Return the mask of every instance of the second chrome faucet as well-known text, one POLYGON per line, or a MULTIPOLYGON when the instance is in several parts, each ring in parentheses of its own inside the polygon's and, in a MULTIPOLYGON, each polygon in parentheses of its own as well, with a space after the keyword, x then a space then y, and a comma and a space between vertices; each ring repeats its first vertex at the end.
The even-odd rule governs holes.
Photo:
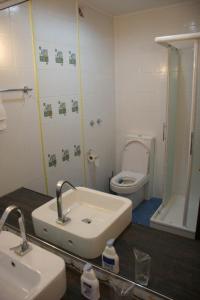
POLYGON ((24 216, 22 212, 18 207, 14 205, 9 205, 5 210, 0 220, 0 233, 3 229, 3 227, 7 219, 11 212, 16 211, 19 215, 18 220, 22 242, 21 244, 10 249, 15 251, 15 253, 21 256, 25 255, 25 254, 31 250, 31 246, 28 243, 26 236, 25 225, 24 216))

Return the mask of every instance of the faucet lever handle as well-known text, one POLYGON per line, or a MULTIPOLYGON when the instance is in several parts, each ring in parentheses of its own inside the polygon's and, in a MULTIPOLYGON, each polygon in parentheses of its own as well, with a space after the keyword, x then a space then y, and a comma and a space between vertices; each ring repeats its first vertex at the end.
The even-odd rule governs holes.
POLYGON ((10 248, 10 250, 14 251, 15 253, 21 256, 23 256, 28 253, 28 252, 32 250, 32 247, 26 242, 24 242, 16 246, 10 248))
POLYGON ((71 218, 68 217, 68 215, 71 210, 71 208, 68 208, 66 212, 63 216, 63 219, 61 220, 57 219, 56 223, 57 222, 59 224, 60 224, 64 225, 70 221, 71 221, 71 218))
POLYGON ((64 217, 64 221, 67 222, 71 220, 68 216, 69 212, 70 214, 71 208, 68 208, 66 212, 63 217, 64 217))
POLYGON ((20 230, 22 239, 24 244, 25 241, 27 243, 26 237, 26 233, 25 228, 24 221, 21 215, 18 220, 20 230))
POLYGON ((72 208, 68 208, 65 214, 63 215, 66 216, 70 213, 71 209, 72 208))

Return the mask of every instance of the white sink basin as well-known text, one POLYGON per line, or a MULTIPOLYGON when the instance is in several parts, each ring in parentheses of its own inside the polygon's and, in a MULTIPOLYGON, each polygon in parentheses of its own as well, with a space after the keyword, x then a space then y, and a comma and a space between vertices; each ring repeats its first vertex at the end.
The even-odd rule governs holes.
POLYGON ((85 258, 94 258, 100 256, 108 239, 118 237, 131 221, 132 217, 132 203, 129 199, 113 195, 82 187, 77 187, 77 190, 70 190, 62 194, 62 205, 64 213, 70 208, 72 208, 68 215, 71 220, 65 224, 59 224, 56 222, 57 218, 57 206, 56 199, 51 200, 35 210, 32 213, 34 228, 36 235, 61 247, 85 258))
POLYGON ((7 231, 2 231, 0 234, 0 300, 9 300, 13 299, 18 300, 58 300, 64 295, 66 288, 66 283, 65 264, 63 259, 31 243, 32 250, 23 256, 20 256, 10 249, 21 243, 21 238, 14 234, 7 231))

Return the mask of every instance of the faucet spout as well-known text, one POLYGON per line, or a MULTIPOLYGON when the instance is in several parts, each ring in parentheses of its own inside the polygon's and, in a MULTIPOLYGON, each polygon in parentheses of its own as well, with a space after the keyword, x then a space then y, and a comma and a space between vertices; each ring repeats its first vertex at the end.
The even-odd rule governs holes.
MULTIPOLYGON (((59 180, 56 186, 56 190, 57 206, 58 217, 57 222, 60 224, 64 224, 71 220, 70 219, 65 213, 65 215, 63 214, 62 203, 62 189, 65 184, 66 184, 72 188, 72 189, 77 190, 75 186, 68 181, 66 180, 61 180, 60 182, 59 180)), ((68 210, 68 214, 70 211, 71 210, 68 210)))
POLYGON ((18 207, 14 205, 9 205, 5 210, 0 220, 0 234, 3 229, 3 227, 10 213, 16 210, 17 211, 19 215, 18 222, 20 230, 21 237, 22 239, 22 243, 18 246, 11 248, 11 250, 15 250, 15 252, 21 256, 22 256, 31 250, 31 248, 27 241, 26 234, 25 225, 24 216, 22 212, 18 207))

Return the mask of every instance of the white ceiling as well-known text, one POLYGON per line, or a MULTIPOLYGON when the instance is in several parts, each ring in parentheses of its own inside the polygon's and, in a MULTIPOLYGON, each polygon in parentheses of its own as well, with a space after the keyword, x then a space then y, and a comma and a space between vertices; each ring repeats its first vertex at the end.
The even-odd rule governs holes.
POLYGON ((118 15, 131 13, 139 11, 144 10, 161 7, 175 4, 180 3, 187 2, 184 0, 86 0, 86 2, 92 6, 100 9, 112 15, 118 15))
MULTIPOLYGON (((185 2, 188 0, 84 0, 93 7, 95 7, 112 15, 118 15, 131 13, 139 11, 144 10, 161 7, 175 4, 183 2, 185 2)), ((20 2, 20 0, 0 0, 0 4, 1 3, 7 2, 9 6, 17 2, 20 2)))

